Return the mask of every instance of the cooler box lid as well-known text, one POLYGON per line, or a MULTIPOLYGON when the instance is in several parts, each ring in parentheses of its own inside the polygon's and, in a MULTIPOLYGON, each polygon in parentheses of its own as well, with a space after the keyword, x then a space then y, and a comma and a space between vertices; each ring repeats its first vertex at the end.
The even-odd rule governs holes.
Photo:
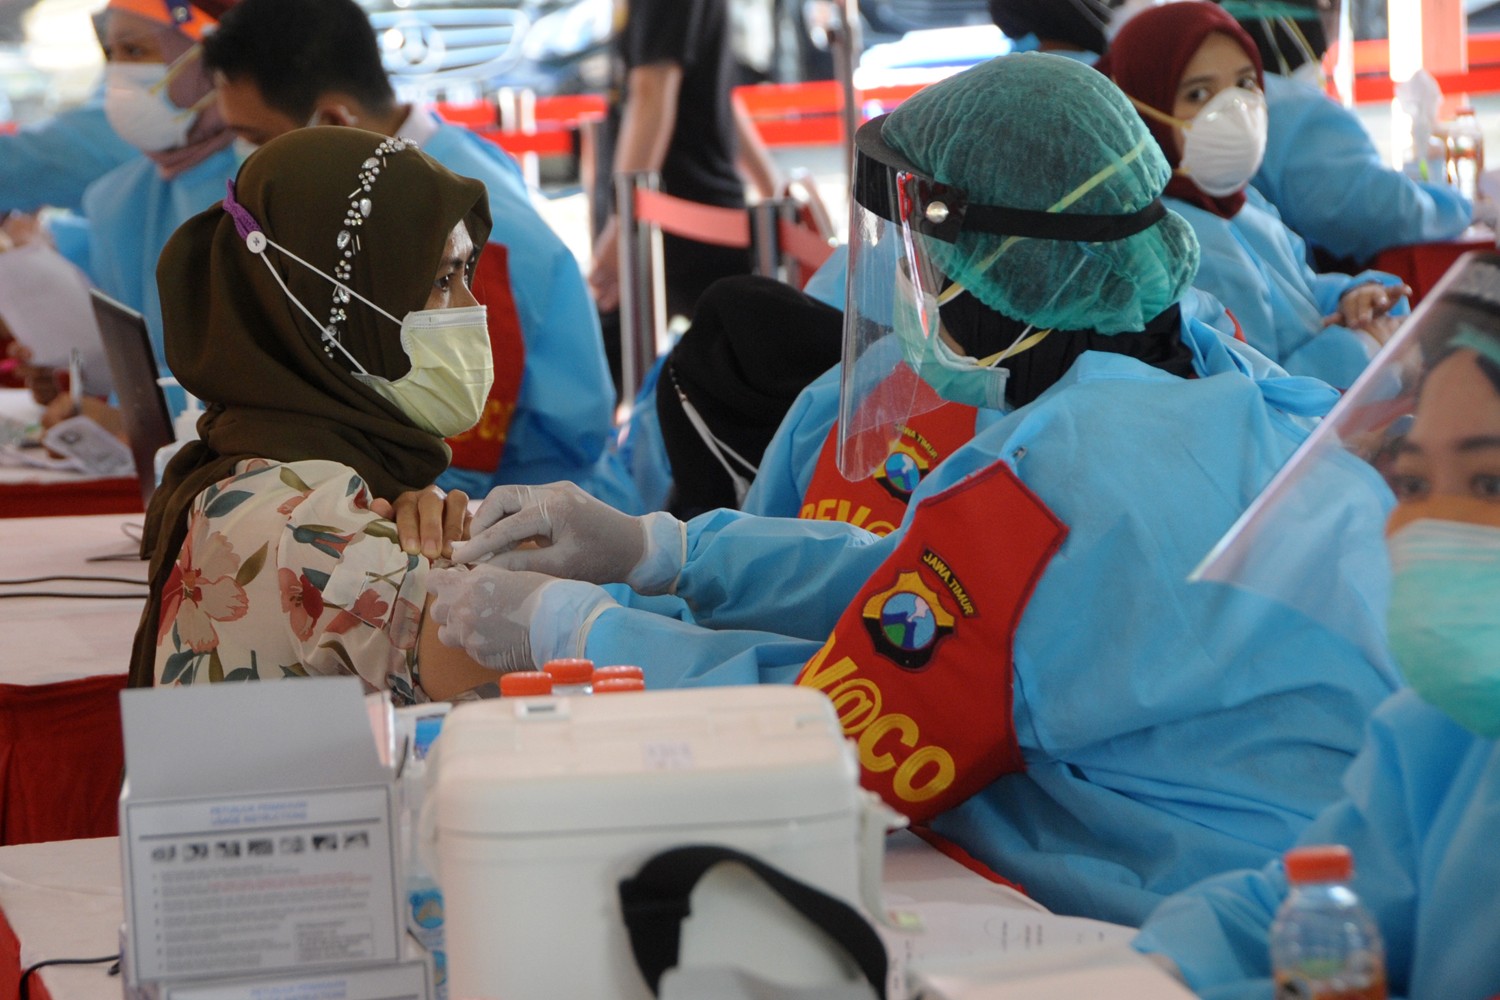
POLYGON ((860 813, 859 769, 828 699, 819 692, 792 684, 676 690, 597 696, 507 698, 462 704, 451 712, 428 760, 429 809, 435 806, 439 835, 509 836, 724 824, 805 821, 860 813))

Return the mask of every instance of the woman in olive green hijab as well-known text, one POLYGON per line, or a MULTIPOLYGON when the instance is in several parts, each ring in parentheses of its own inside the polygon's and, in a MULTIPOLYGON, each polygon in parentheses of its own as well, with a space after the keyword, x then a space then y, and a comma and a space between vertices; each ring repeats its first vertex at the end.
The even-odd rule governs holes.
POLYGON ((247 160, 224 203, 187 221, 168 242, 158 267, 169 366, 184 388, 207 403, 199 435, 173 458, 150 505, 143 549, 151 558, 151 594, 135 641, 130 682, 145 685, 334 674, 357 674, 369 690, 389 689, 398 703, 450 697, 496 679, 496 674, 437 641, 436 628, 424 629, 428 559, 402 550, 393 525, 371 508, 430 485, 449 462, 444 439, 475 424, 492 377, 485 318, 466 285, 490 227, 484 186, 449 172, 409 143, 356 129, 323 127, 294 131, 269 143, 247 160))

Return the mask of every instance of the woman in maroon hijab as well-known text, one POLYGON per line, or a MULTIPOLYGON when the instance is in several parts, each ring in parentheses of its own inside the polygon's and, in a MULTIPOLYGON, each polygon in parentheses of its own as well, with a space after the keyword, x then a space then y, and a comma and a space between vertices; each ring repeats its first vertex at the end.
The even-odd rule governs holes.
POLYGON ((1276 209, 1248 184, 1264 155, 1267 122, 1261 61, 1255 44, 1234 19, 1214 3, 1186 0, 1151 8, 1131 19, 1120 31, 1099 66, 1132 100, 1175 172, 1164 200, 1192 224, 1203 252, 1195 287, 1218 298, 1237 318, 1250 344, 1294 374, 1314 375, 1343 389, 1352 383, 1374 351, 1393 332, 1396 321, 1391 314, 1409 290, 1394 276, 1371 271, 1356 276, 1315 274, 1307 264, 1304 242, 1282 223, 1276 209))

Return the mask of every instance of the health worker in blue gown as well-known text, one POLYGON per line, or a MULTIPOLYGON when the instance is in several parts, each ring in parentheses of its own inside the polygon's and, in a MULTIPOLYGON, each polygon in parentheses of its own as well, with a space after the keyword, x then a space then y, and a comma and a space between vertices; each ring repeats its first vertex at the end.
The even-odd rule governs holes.
MULTIPOLYGON (((215 105, 212 85, 201 61, 200 40, 215 20, 184 0, 111 0, 97 21, 106 58, 104 107, 110 126, 141 153, 87 186, 81 205, 88 228, 87 272, 102 291, 145 315, 160 371, 167 375, 155 268, 163 245, 180 224, 223 198, 226 181, 234 175, 239 158, 215 105)), ((170 397, 180 407, 181 396, 170 397)))
MULTIPOLYGON (((1280 489, 1226 551, 1264 552, 1265 570, 1241 559, 1233 578, 1270 594, 1270 564, 1285 552, 1276 535, 1309 502, 1297 485, 1338 461, 1362 460, 1388 477, 1398 501, 1386 528, 1394 576, 1389 615, 1389 640, 1410 688, 1393 696, 1374 713, 1361 751, 1343 780, 1343 794, 1302 833, 1300 844, 1345 844, 1354 856, 1352 888, 1379 925, 1392 997, 1484 999, 1500 993, 1500 894, 1500 747, 1500 490, 1500 309, 1500 256, 1485 253, 1459 262, 1415 321, 1422 329, 1404 332, 1377 360, 1379 379, 1329 418, 1337 432, 1299 455, 1280 489)), ((1135 945, 1171 959, 1196 993, 1212 1000, 1271 998, 1267 929, 1289 888, 1282 864, 1276 860, 1261 869, 1223 874, 1167 900, 1151 915, 1135 945)))
POLYGON ((1265 71, 1264 84, 1269 126, 1264 160, 1250 183, 1277 208, 1284 222, 1323 258, 1356 268, 1390 247, 1453 240, 1473 222, 1474 206, 1457 188, 1438 181, 1419 181, 1389 167, 1358 117, 1328 95, 1320 66, 1338 4, 1299 9, 1273 0, 1239 0, 1230 8, 1259 49, 1265 71))
POLYGON ((222 112, 239 139, 253 146, 307 124, 354 126, 410 140, 453 172, 485 182, 495 223, 471 283, 476 296, 487 308, 496 378, 479 425, 449 442, 454 460, 437 484, 481 496, 495 483, 537 483, 568 478, 621 509, 640 510, 639 493, 610 445, 615 401, 598 333, 597 316, 576 259, 536 210, 517 163, 502 149, 462 127, 444 122, 428 107, 399 102, 382 65, 379 43, 364 10, 353 0, 243 0, 224 16, 204 55, 218 86, 222 112))
POLYGON ((1104 77, 1069 59, 1032 53, 996 59, 931 87, 860 132, 845 364, 838 470, 859 479, 877 475, 904 424, 950 405, 1004 412, 917 483, 902 522, 884 537, 853 525, 713 512, 683 524, 662 513, 624 518, 567 486, 495 490, 477 516, 477 536, 454 555, 477 566, 433 574, 443 635, 493 666, 522 669, 562 654, 641 664, 649 686, 802 682, 829 692, 859 750, 865 781, 894 805, 1061 911, 1137 923, 1159 899, 1201 874, 1276 855, 1334 795, 1369 712, 1395 685, 1379 631, 1385 577, 1379 531, 1389 497, 1379 480, 1354 477, 1331 484, 1322 517, 1369 530, 1338 535, 1310 518, 1299 537, 1330 567, 1324 590, 1347 596, 1346 635, 1241 591, 1185 583, 1188 572, 1337 397, 1325 384, 1250 365, 1178 308, 1197 258, 1191 229, 1158 201, 1170 172, 1137 115, 1104 77), (596 584, 613 580, 685 599, 700 626, 614 605, 596 584))
POLYGON ((16 211, 31 212, 46 206, 80 210, 85 189, 101 176, 138 155, 138 151, 116 134, 107 121, 101 90, 79 106, 25 126, 8 135, 0 135, 0 213, 16 211))
POLYGON ((1227 12, 1206 0, 1187 0, 1146 10, 1130 20, 1116 36, 1099 66, 1133 101, 1175 172, 1167 188, 1168 204, 1191 223, 1203 252, 1195 285, 1220 300, 1242 325, 1249 343, 1295 374, 1313 375, 1343 389, 1353 383, 1379 345, 1389 336, 1409 290, 1394 276, 1372 271, 1353 276, 1312 272, 1303 241, 1282 223, 1274 207, 1249 184, 1264 154, 1268 126, 1259 53, 1253 41, 1227 12))

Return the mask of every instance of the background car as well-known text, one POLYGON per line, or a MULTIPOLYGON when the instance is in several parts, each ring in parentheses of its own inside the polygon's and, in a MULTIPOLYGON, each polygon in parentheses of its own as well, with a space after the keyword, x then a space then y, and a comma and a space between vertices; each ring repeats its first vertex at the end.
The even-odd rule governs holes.
POLYGON ((613 28, 612 0, 361 0, 380 39, 384 63, 403 99, 472 100, 504 87, 527 88, 543 95, 600 91, 608 85, 608 44, 613 28))

